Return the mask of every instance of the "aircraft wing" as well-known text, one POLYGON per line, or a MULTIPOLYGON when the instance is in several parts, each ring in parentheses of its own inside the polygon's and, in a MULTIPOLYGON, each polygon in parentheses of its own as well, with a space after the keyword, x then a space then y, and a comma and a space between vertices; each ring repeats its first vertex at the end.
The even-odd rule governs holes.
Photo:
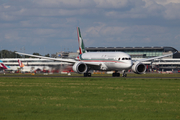
MULTIPOLYGON (((75 63, 79 61, 77 61, 73 59, 51 58, 50 57, 44 57, 44 56, 32 55, 32 54, 26 54, 26 53, 15 52, 16 54, 26 55, 26 56, 31 56, 32 57, 40 58, 40 59, 56 60, 56 61, 61 61, 61 62, 75 63)), ((86 64, 91 66, 100 66, 101 65, 101 63, 96 63, 96 62, 84 62, 86 64)), ((83 61, 82 61, 83 62, 83 61)))
POLYGON ((142 59, 135 61, 135 62, 139 61, 137 62, 142 62, 149 61, 162 58, 173 55, 174 54, 178 52, 176 51, 177 52, 165 55, 154 57, 150 58, 142 59))
POLYGON ((53 60, 64 62, 73 63, 77 62, 77 61, 73 59, 69 59, 55 58, 47 57, 35 55, 28 54, 24 53, 16 52, 14 53, 28 56, 44 59, 53 60))

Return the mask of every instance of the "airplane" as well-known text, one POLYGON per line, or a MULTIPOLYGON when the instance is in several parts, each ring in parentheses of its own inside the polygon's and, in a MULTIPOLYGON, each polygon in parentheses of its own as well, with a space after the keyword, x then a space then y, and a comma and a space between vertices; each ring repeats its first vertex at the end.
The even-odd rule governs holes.
POLYGON ((29 64, 25 65, 23 64, 21 60, 18 59, 19 67, 21 72, 24 73, 28 73, 33 71, 34 69, 35 71, 35 67, 29 66, 27 65, 29 64))
POLYGON ((25 67, 23 66, 25 65, 21 62, 23 61, 18 60, 19 66, 21 68, 25 67))
POLYGON ((10 67, 5 65, 3 62, 3 61, 0 60, 0 68, 4 70, 10 69, 10 67))
POLYGON ((80 29, 81 28, 77 27, 77 31, 79 47, 79 54, 76 59, 71 59, 53 58, 40 56, 23 53, 17 52, 15 53, 19 54, 29 56, 46 59, 59 61, 64 62, 72 63, 73 65, 73 71, 80 74, 84 74, 84 77, 91 77, 91 73, 88 71, 92 70, 109 71, 116 71, 111 75, 114 77, 119 77, 120 75, 121 74, 117 71, 122 71, 122 75, 123 77, 127 77, 127 76, 126 72, 131 69, 132 69, 133 72, 137 74, 141 74, 145 73, 146 69, 146 66, 141 62, 147 61, 151 61, 155 59, 159 59, 165 57, 170 56, 176 53, 177 52, 161 56, 149 58, 141 59, 136 61, 132 61, 131 57, 129 54, 122 52, 86 52, 84 43, 81 34, 80 29))
POLYGON ((26 66, 25 68, 25 66, 22 62, 22 61, 18 59, 18 61, 21 73, 22 72, 30 72, 30 67, 26 66))
POLYGON ((0 64, 1 69, 5 69, 5 70, 9 68, 7 67, 5 67, 7 66, 2 63, 0 63, 0 64))

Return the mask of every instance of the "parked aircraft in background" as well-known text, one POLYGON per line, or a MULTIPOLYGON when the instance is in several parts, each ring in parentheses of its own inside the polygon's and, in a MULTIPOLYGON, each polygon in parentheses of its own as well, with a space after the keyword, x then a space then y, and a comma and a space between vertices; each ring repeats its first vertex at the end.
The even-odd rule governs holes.
POLYGON ((127 53, 121 52, 86 52, 85 48, 79 27, 77 27, 78 40, 79 44, 79 53, 80 51, 79 57, 78 55, 76 59, 69 59, 53 58, 40 56, 28 54, 24 53, 16 52, 18 54, 30 56, 40 58, 46 59, 59 61, 71 63, 73 64, 73 71, 78 73, 80 74, 84 74, 85 77, 90 77, 91 75, 92 74, 88 72, 91 70, 110 71, 116 71, 111 75, 114 77, 119 77, 120 75, 121 74, 117 71, 122 71, 122 76, 125 77, 127 76, 126 71, 129 71, 127 70, 132 69, 133 72, 137 74, 141 74, 145 73, 146 69, 146 67, 142 62, 146 61, 150 61, 156 59, 162 58, 167 56, 174 55, 172 54, 174 53, 161 56, 151 58, 143 59, 135 61, 132 61, 131 57, 127 53))
POLYGON ((24 73, 27 72, 31 72, 31 67, 30 66, 26 66, 21 62, 23 61, 18 60, 19 65, 20 69, 19 70, 24 73))
POLYGON ((18 60, 18 61, 20 68, 23 68, 24 66, 25 65, 21 62, 23 61, 18 60))
POLYGON ((4 70, 6 70, 10 69, 10 67, 5 65, 3 62, 3 61, 0 60, 0 68, 4 70))

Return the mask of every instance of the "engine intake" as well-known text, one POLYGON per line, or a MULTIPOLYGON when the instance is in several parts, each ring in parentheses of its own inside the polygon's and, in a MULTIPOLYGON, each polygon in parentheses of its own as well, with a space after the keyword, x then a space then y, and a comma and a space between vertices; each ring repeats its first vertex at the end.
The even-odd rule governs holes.
POLYGON ((73 66, 73 71, 78 73, 81 74, 85 73, 87 70, 87 65, 85 63, 81 62, 76 62, 73 66))
POLYGON ((142 74, 146 71, 146 67, 143 63, 139 62, 135 62, 133 66, 132 67, 132 71, 137 74, 142 74))

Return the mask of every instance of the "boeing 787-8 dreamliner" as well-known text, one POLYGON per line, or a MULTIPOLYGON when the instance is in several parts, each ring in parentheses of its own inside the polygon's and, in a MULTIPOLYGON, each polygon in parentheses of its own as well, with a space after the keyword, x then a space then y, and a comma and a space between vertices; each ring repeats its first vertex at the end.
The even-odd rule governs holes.
POLYGON ((122 71, 122 76, 125 77, 127 76, 126 71, 129 71, 127 70, 132 69, 133 72, 137 74, 141 74, 145 73, 146 69, 146 66, 141 62, 162 58, 168 56, 175 54, 174 53, 161 56, 144 59, 143 59, 136 61, 132 61, 132 60, 129 54, 122 52, 86 52, 84 44, 79 27, 77 27, 78 40, 79 46, 79 54, 76 59, 69 59, 53 58, 40 56, 23 53, 17 52, 15 53, 19 54, 29 56, 46 59, 59 61, 64 62, 68 62, 73 64, 73 68, 74 72, 76 72, 80 74, 84 74, 84 77, 90 77, 91 75, 90 70, 110 71, 116 71, 111 75, 114 77, 119 77, 120 75, 121 74, 117 71, 122 71))

